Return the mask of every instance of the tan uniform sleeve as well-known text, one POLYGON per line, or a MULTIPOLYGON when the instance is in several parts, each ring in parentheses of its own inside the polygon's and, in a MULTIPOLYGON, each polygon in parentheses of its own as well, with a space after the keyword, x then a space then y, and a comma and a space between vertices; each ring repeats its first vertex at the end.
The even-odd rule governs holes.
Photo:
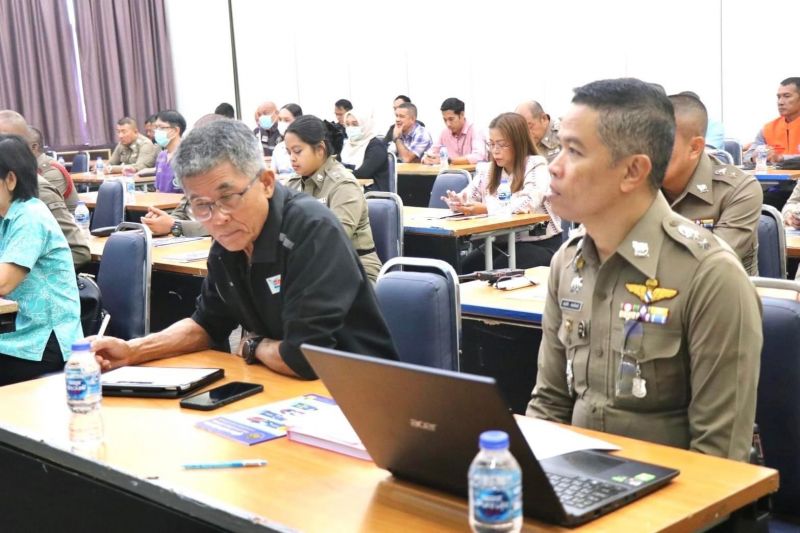
POLYGON ((536 383, 525 415, 565 423, 571 423, 574 401, 569 392, 566 380, 566 349, 559 339, 558 334, 562 319, 558 299, 559 276, 564 261, 562 248, 552 260, 548 284, 548 294, 543 315, 542 329, 543 333, 538 356, 538 366, 536 383))
POLYGON ((761 187, 756 179, 748 179, 736 190, 731 200, 714 225, 713 233, 728 243, 742 261, 745 269, 749 275, 758 275, 757 268, 757 251, 756 242, 763 198, 761 187))
POLYGON ((328 206, 340 221, 348 238, 352 239, 365 208, 365 200, 364 195, 356 182, 348 181, 344 181, 328 195, 328 206))
POLYGON ((790 212, 796 208, 800 207, 800 181, 798 181, 793 190, 791 195, 782 209, 782 214, 785 222, 790 212))
POLYGON ((137 160, 131 165, 138 171, 155 166, 155 162, 159 151, 156 145, 148 141, 140 145, 137 160))
POLYGON ((118 143, 115 147, 108 161, 108 164, 113 166, 120 165, 122 161, 121 160, 122 143, 118 143))
POLYGON ((75 223, 73 218, 67 208, 63 198, 54 186, 45 179, 42 178, 38 180, 39 188, 39 199, 47 205, 60 227, 67 241, 71 251, 76 269, 86 264, 91 260, 91 256, 87 241, 75 223))
POLYGON ((170 213, 173 218, 182 221, 181 226, 183 235, 190 237, 208 236, 209 233, 201 222, 195 221, 191 216, 189 212, 189 206, 188 199, 184 196, 178 206, 170 213))
POLYGON ((47 170, 42 173, 43 177, 58 190, 59 193, 63 196, 66 191, 67 185, 66 181, 64 177, 59 170, 51 166, 49 166, 47 170))
POLYGON ((691 295, 687 303, 687 336, 692 394, 688 410, 691 450, 741 461, 748 460, 752 437, 762 342, 761 303, 755 289, 741 272, 741 267, 730 254, 719 251, 703 261, 694 275, 690 289, 691 295))

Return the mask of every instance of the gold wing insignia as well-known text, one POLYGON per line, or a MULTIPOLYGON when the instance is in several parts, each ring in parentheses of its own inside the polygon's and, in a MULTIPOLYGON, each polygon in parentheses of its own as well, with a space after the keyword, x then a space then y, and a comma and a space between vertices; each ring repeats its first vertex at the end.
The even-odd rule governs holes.
POLYGON ((643 302, 648 304, 673 298, 678 294, 678 290, 669 288, 659 287, 658 279, 647 279, 644 285, 640 284, 628 283, 625 284, 626 289, 631 293, 637 296, 643 302))
POLYGON ((646 294, 648 289, 645 285, 632 283, 626 283, 625 286, 628 291, 633 294, 637 296, 642 302, 646 302, 646 294))
POLYGON ((678 291, 674 289, 664 288, 655 288, 652 292, 652 297, 651 302, 654 303, 663 300, 674 298, 678 293, 678 291))

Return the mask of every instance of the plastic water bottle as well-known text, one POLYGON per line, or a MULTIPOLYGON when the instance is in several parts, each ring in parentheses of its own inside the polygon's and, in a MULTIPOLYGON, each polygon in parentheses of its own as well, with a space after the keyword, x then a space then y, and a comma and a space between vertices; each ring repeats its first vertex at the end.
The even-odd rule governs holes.
POLYGON ((755 158, 756 162, 755 169, 757 171, 766 171, 767 167, 768 147, 764 145, 759 145, 756 149, 755 154, 755 158))
POLYGON ((136 193, 134 180, 136 172, 135 168, 128 166, 123 166, 122 172, 123 176, 122 180, 125 191, 125 203, 130 204, 134 203, 136 193))
POLYGON ((448 151, 446 147, 442 146, 439 153, 440 159, 440 169, 445 169, 449 168, 449 166, 448 151))
POLYGON ((79 229, 84 235, 88 237, 90 233, 90 216, 89 209, 83 201, 79 201, 75 209, 74 216, 75 222, 79 229))
POLYGON ((105 165, 102 158, 98 157, 96 161, 95 171, 98 178, 104 178, 104 175, 105 165))
POLYGON ((75 449, 91 451, 98 448, 102 444, 103 436, 103 426, 101 412, 102 393, 101 388, 101 368, 91 351, 89 342, 80 341, 72 344, 72 353, 65 366, 65 374, 67 397, 67 403, 71 413, 69 425, 69 439, 75 449))
POLYGON ((480 436, 479 442, 480 450, 471 464, 468 475, 469 489, 469 521, 471 529, 476 533, 519 532, 522 526, 522 479, 521 470, 517 462, 508 450, 509 444, 508 434, 502 431, 485 431, 480 436))
POLYGON ((512 195, 510 185, 507 177, 503 177, 498 187, 497 192, 497 196, 501 209, 505 209, 510 203, 512 195))
POLYGON ((65 161, 63 157, 64 156, 59 156, 57 160, 60 165, 63 166, 65 165, 65 161))

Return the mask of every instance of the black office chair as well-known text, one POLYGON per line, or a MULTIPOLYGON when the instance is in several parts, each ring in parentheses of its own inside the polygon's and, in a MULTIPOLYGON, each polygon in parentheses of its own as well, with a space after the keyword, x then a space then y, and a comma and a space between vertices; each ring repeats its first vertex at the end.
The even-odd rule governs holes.
POLYGON ((459 192, 465 188, 470 183, 471 175, 466 171, 462 169, 444 169, 439 173, 434 182, 431 192, 428 207, 431 208, 448 208, 447 204, 440 198, 445 196, 448 190, 459 192))
POLYGON ((147 335, 150 330, 151 257, 152 239, 151 230, 142 224, 123 222, 117 226, 117 231, 111 235, 105 245, 97 276, 97 283, 101 290, 103 307, 111 316, 108 328, 108 334, 126 340, 147 335))
POLYGON ((786 265, 786 253, 785 234, 781 214, 774 206, 763 204, 758 229, 758 274, 762 277, 785 279, 787 274, 786 265))
POLYGON ((97 228, 105 227, 116 226, 123 222, 125 217, 124 188, 123 184, 117 180, 109 180, 102 183, 99 188, 93 214, 91 218, 90 227, 91 231, 97 228))
POLYGON ((461 316, 457 275, 449 264, 440 260, 408 257, 398 257, 388 261, 381 270, 376 285, 376 294, 381 312, 387 323, 401 361, 416 364, 457 371, 460 367, 461 316), (409 267, 426 271, 410 271, 409 267), (398 267, 404 267, 404 270, 392 271, 398 267))
POLYGON ((743 152, 741 143, 736 139, 728 138, 724 140, 724 150, 731 155, 733 160, 733 164, 738 165, 742 165, 742 160, 743 152))
POLYGON ((391 259, 402 255, 403 245, 403 206, 402 201, 398 195, 386 192, 372 191, 365 195, 367 201, 370 224, 377 254, 383 264, 391 259))
POLYGON ((88 171, 88 155, 84 152, 79 152, 73 157, 71 169, 71 173, 80 173, 88 171))

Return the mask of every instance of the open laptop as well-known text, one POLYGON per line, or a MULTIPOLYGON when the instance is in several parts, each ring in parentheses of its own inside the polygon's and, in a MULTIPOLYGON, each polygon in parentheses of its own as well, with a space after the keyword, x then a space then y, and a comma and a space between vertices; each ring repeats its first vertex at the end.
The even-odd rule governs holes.
POLYGON ((125 366, 102 374, 102 392, 104 396, 123 396, 169 398, 178 398, 224 377, 224 369, 216 368, 155 367, 151 366, 125 366))
POLYGON ((478 438, 481 432, 492 429, 505 431, 510 436, 510 450, 522 469, 524 514, 551 522, 572 526, 594 519, 659 488, 678 475, 679 471, 592 451, 575 452, 537 461, 493 379, 380 359, 304 344, 301 348, 307 359, 341 408, 375 463, 397 477, 465 496, 468 490, 467 474, 470 463, 478 451, 478 438), (562 494, 577 485, 583 486, 570 496, 558 496, 555 485, 562 494))

